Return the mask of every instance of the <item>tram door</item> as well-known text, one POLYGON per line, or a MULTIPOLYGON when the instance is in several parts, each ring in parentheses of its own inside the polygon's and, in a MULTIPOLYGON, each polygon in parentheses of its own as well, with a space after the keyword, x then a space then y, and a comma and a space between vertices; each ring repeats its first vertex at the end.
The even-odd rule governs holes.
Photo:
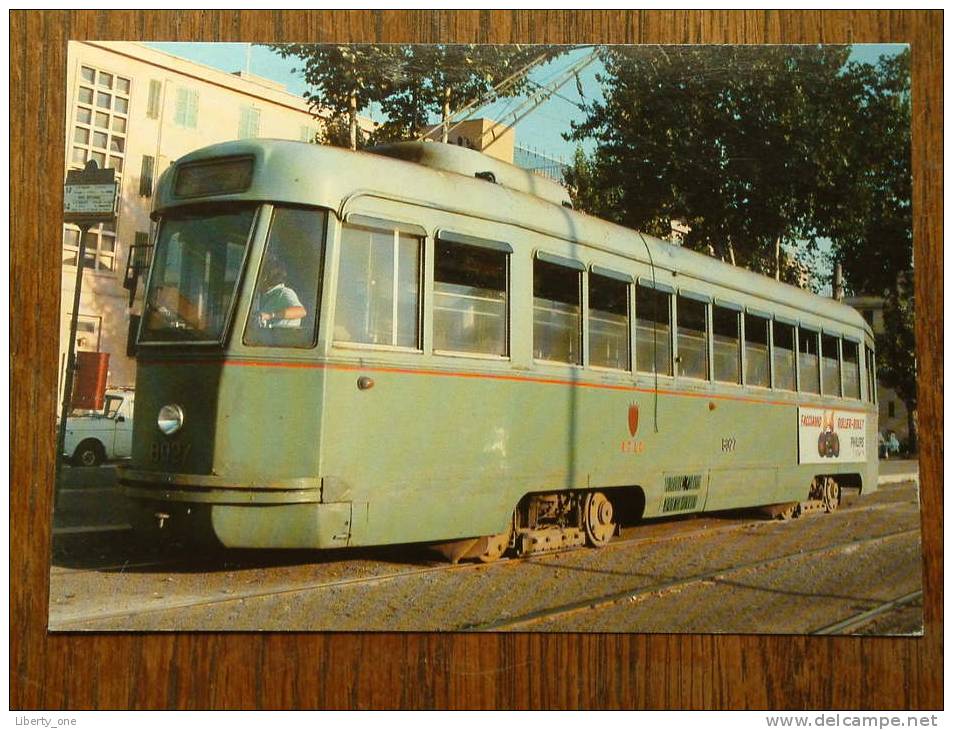
POLYGON ((746 385, 768 388, 770 384, 769 343, 768 318, 715 302, 711 307, 712 379, 715 398, 709 403, 709 433, 710 485, 706 510, 718 510, 775 502, 777 479, 777 465, 772 461, 784 436, 777 431, 782 416, 778 407, 767 400, 759 403, 753 388, 741 395, 742 376, 746 385))

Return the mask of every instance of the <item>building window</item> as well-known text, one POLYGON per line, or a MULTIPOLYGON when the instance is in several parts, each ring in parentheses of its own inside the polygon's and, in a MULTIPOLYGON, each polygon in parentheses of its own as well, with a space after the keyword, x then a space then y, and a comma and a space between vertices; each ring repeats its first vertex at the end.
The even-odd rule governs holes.
POLYGON ((140 196, 151 197, 153 190, 154 162, 154 157, 145 155, 142 158, 142 163, 141 167, 139 192, 140 196))
POLYGON ((309 143, 315 143, 318 135, 318 127, 311 125, 301 125, 300 128, 299 141, 309 143))
POLYGON ((74 168, 82 168, 90 158, 95 160, 100 168, 114 168, 120 177, 124 166, 130 83, 128 79, 82 65, 76 100, 69 158, 69 165, 74 168))
POLYGON ((198 97, 198 93, 196 90, 187 88, 177 88, 176 95, 175 115, 174 120, 176 125, 186 128, 193 129, 197 129, 198 97))
POLYGON ((746 312, 744 315, 745 331, 744 345, 745 351, 745 384, 762 387, 770 387, 771 382, 770 373, 769 340, 769 320, 746 312))
POLYGON ((589 336, 589 364, 593 366, 624 370, 630 370, 629 350, 629 284, 624 281, 590 272, 589 279, 589 307, 588 314, 589 336))
POLYGON ((434 349, 440 351, 507 356, 507 283, 508 255, 505 251, 437 239, 435 250, 433 309, 434 349))
MULTIPOLYGON (((126 155, 129 100, 131 86, 130 79, 86 65, 80 68, 70 142, 68 165, 74 169, 83 168, 88 160, 95 160, 100 168, 111 168, 115 170, 117 182, 121 190, 126 155)), ((114 271, 117 245, 114 223, 98 225, 87 232, 84 266, 97 271, 114 271)), ((63 262, 67 265, 77 265, 80 231, 75 225, 65 225, 64 229, 63 250, 63 262)))
POLYGON ((891 400, 887 403, 888 407, 888 418, 892 418, 896 417, 895 401, 891 400))
POLYGON ((259 136, 260 116, 260 111, 252 107, 245 107, 240 110, 240 119, 238 133, 238 138, 242 139, 249 138, 255 138, 259 136))
MULTIPOLYGON (((77 317, 77 324, 75 345, 77 350, 87 352, 98 352, 100 345, 101 317, 79 314, 77 317)), ((67 329, 73 313, 68 312, 65 322, 67 329)))
POLYGON ((636 286, 636 367, 639 372, 654 373, 670 376, 672 372, 671 355, 671 296, 666 292, 641 285, 636 286))
POLYGON ((741 366, 740 333, 740 312, 730 308, 714 305, 712 319, 713 341, 713 361, 714 379, 721 382, 740 383, 741 366))
MULTIPOLYGON (((115 223, 105 223, 89 230, 86 234, 85 240, 84 267, 95 271, 115 271, 116 243, 115 223)), ((78 228, 70 224, 64 227, 63 264, 77 266, 80 232, 78 228)))
POLYGON ((150 80, 149 85, 149 93, 147 107, 147 117, 151 119, 158 119, 160 115, 162 84, 156 80, 150 80))
POLYGON ((873 310, 867 309, 861 311, 862 315, 867 324, 873 327, 873 310))
POLYGON ((345 224, 342 228, 334 330, 335 342, 369 344, 419 349, 421 239, 396 230, 373 229, 345 224))
POLYGON ((708 354, 707 337, 708 333, 707 316, 707 303, 679 295, 677 299, 676 319, 677 325, 677 376, 706 380, 708 379, 708 354))
POLYGON ((536 359, 573 364, 581 364, 581 270, 535 258, 534 263, 534 355, 536 359))

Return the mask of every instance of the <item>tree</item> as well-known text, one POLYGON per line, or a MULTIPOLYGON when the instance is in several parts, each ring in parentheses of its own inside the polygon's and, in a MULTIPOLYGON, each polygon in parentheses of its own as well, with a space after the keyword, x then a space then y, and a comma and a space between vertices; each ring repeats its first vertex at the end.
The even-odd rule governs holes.
POLYGON ((526 73, 532 66, 554 58, 564 51, 563 47, 506 45, 381 45, 351 44, 347 45, 271 44, 270 48, 283 57, 302 59, 305 79, 309 86, 304 96, 315 113, 331 114, 326 123, 329 131, 321 138, 322 143, 337 144, 342 142, 340 129, 345 119, 348 130, 347 145, 352 149, 368 144, 415 138, 439 119, 441 141, 447 142, 450 134, 452 115, 478 99, 482 105, 500 98, 521 94, 531 83, 526 73), (375 103, 379 104, 385 119, 370 135, 362 135, 357 116, 375 103))
POLYGON ((531 67, 554 58, 564 52, 564 48, 556 46, 489 45, 485 44, 455 44, 451 45, 405 45, 400 49, 402 77, 394 92, 381 107, 388 118, 382 129, 391 138, 412 138, 429 127, 436 117, 440 130, 440 141, 447 142, 450 136, 451 116, 470 103, 482 99, 480 105, 502 98, 519 95, 531 84, 527 72, 531 67))
MULTIPOLYGON (((592 156, 577 155, 567 174, 576 207, 658 235, 668 234, 670 218, 685 218, 692 229, 685 243, 754 270, 784 278, 783 244, 796 247, 788 263, 819 257, 818 240, 830 239, 831 258, 841 264, 848 290, 884 297, 885 332, 879 337, 881 383, 896 390, 915 419, 916 376, 913 323, 910 133, 910 50, 867 64, 851 62, 849 46, 701 47, 616 47, 603 51, 605 101, 588 104, 585 121, 573 125, 567 139, 595 139, 596 147, 592 156)), ((799 272, 791 265, 788 280, 799 272)))
POLYGON ((393 94, 399 80, 400 68, 400 52, 397 46, 358 44, 335 45, 325 44, 269 44, 268 47, 284 58, 294 57, 302 60, 305 80, 309 86, 304 95, 315 115, 322 119, 326 113, 330 118, 324 120, 330 131, 326 131, 322 140, 334 144, 341 144, 340 126, 345 122, 347 126, 347 146, 356 150, 362 141, 358 115, 371 104, 382 100, 393 94))
POLYGON ((910 53, 908 49, 895 56, 881 58, 877 65, 853 65, 850 71, 858 85, 861 102, 854 134, 855 149, 851 151, 852 162, 858 173, 848 191, 849 204, 837 206, 827 214, 833 224, 831 232, 836 257, 842 262, 846 281, 853 291, 881 295, 891 290, 900 291, 898 277, 905 277, 913 266, 910 91, 910 53))
POLYGON ((887 387, 893 389, 904 403, 908 414, 909 451, 916 452, 918 438, 916 414, 917 404, 917 360, 915 342, 915 318, 914 293, 904 282, 888 292, 883 306, 884 331, 877 336, 878 381, 887 387))
POLYGON ((591 180, 611 193, 614 208, 589 211, 656 234, 666 234, 670 218, 685 218, 692 229, 684 245, 709 252, 757 271, 779 275, 785 258, 779 254, 785 242, 813 249, 831 226, 818 214, 835 209, 833 202, 825 207, 818 200, 831 195, 839 204, 848 194, 838 186, 853 174, 850 155, 844 155, 845 132, 850 126, 857 81, 844 73, 850 49, 844 46, 725 46, 663 47, 610 47, 603 52, 605 101, 587 104, 587 119, 573 126, 567 138, 596 140, 591 180))

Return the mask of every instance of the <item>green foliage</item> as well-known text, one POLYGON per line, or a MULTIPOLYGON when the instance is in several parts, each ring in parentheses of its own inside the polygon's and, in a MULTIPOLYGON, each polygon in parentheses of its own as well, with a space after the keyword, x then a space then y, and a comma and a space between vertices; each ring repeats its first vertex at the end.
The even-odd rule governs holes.
POLYGON ((487 103, 496 99, 521 94, 530 82, 520 71, 535 63, 551 59, 563 52, 562 47, 506 45, 376 45, 360 44, 338 45, 287 44, 267 46, 282 56, 301 59, 308 88, 305 97, 315 112, 319 110, 331 115, 328 131, 320 141, 354 147, 413 138, 431 127, 436 119, 444 128, 441 136, 445 139, 450 115, 478 98, 487 103), (356 115, 378 103, 387 120, 366 137, 356 128, 356 115), (346 122, 348 135, 340 132, 346 122))
MULTIPOLYGON (((901 277, 896 286, 890 290, 885 298, 883 307, 884 331, 877 336, 878 381, 895 391, 911 413, 916 409, 917 399, 917 360, 915 342, 915 302, 912 282, 908 282, 906 277, 901 277)), ((915 420, 911 420, 910 433, 915 442, 915 420)))
MULTIPOLYGON (((885 199, 876 186, 894 185, 903 196, 903 165, 876 164, 896 142, 891 136, 905 123, 898 118, 888 127, 886 110, 898 100, 891 88, 902 86, 902 60, 891 78, 884 63, 876 67, 848 63, 848 46, 624 46, 603 51, 605 100, 587 105, 587 119, 571 128, 568 139, 594 138, 597 147, 591 159, 573 161, 569 175, 579 208, 642 230, 667 234, 669 218, 684 218, 692 228, 685 245, 722 256, 733 252, 738 264, 769 274, 774 272, 776 243, 799 244, 810 258, 820 237, 833 239, 837 254, 847 254, 847 238, 860 243, 860 226, 885 199), (872 130, 869 120, 877 118, 882 123, 872 130)), ((858 266, 844 266, 850 282, 861 285, 862 256, 855 256, 858 266)))
POLYGON ((877 66, 853 65, 849 71, 858 87, 859 104, 850 153, 855 174, 846 197, 839 206, 828 212, 835 252, 843 263, 846 281, 854 292, 879 294, 898 288, 898 278, 906 275, 913 265, 912 240, 912 183, 910 149, 910 54, 908 50, 896 56, 881 58, 877 66))
POLYGON ((326 133, 322 141, 356 148, 361 140, 357 115, 372 103, 377 102, 391 94, 397 80, 396 71, 399 66, 399 51, 397 47, 362 44, 331 45, 327 44, 268 44, 269 48, 285 58, 300 58, 303 62, 304 78, 309 87, 304 96, 314 113, 321 111, 330 115, 329 126, 338 128, 326 133), (346 123, 348 132, 347 144, 343 144, 340 129, 346 123))
MULTIPOLYGON (((848 46, 616 46, 603 50, 605 101, 587 104, 585 121, 573 125, 566 139, 593 139, 597 145, 591 157, 578 152, 565 177, 577 208, 656 235, 668 235, 670 218, 683 218, 692 227, 684 245, 734 260, 740 265, 771 275, 780 264, 781 278, 801 285, 800 266, 816 268, 821 237, 831 240, 830 259, 842 263, 846 287, 853 292, 885 296, 885 330, 880 343, 881 382, 896 390, 912 410, 917 405, 912 286, 904 285, 912 268, 912 233, 910 143, 910 50, 867 64, 850 63, 848 46), (782 246, 793 253, 776 259, 776 247, 782 246)), ((825 284, 814 276, 808 285, 825 284)))

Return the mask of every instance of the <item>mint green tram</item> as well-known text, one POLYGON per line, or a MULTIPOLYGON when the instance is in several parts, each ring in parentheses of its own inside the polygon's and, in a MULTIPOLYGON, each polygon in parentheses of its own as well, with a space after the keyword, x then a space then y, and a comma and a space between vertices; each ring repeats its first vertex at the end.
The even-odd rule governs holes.
POLYGON ((212 145, 181 158, 163 175, 155 197, 156 240, 137 340, 137 402, 132 461, 120 476, 125 493, 140 506, 142 528, 210 532, 224 547, 329 548, 406 543, 436 544, 449 558, 494 558, 581 544, 604 546, 625 524, 659 516, 764 505, 787 517, 809 508, 835 509, 843 487, 873 491, 877 483, 877 424, 872 330, 852 308, 572 210, 563 187, 477 152, 438 143, 400 143, 361 153, 272 139, 212 145))

